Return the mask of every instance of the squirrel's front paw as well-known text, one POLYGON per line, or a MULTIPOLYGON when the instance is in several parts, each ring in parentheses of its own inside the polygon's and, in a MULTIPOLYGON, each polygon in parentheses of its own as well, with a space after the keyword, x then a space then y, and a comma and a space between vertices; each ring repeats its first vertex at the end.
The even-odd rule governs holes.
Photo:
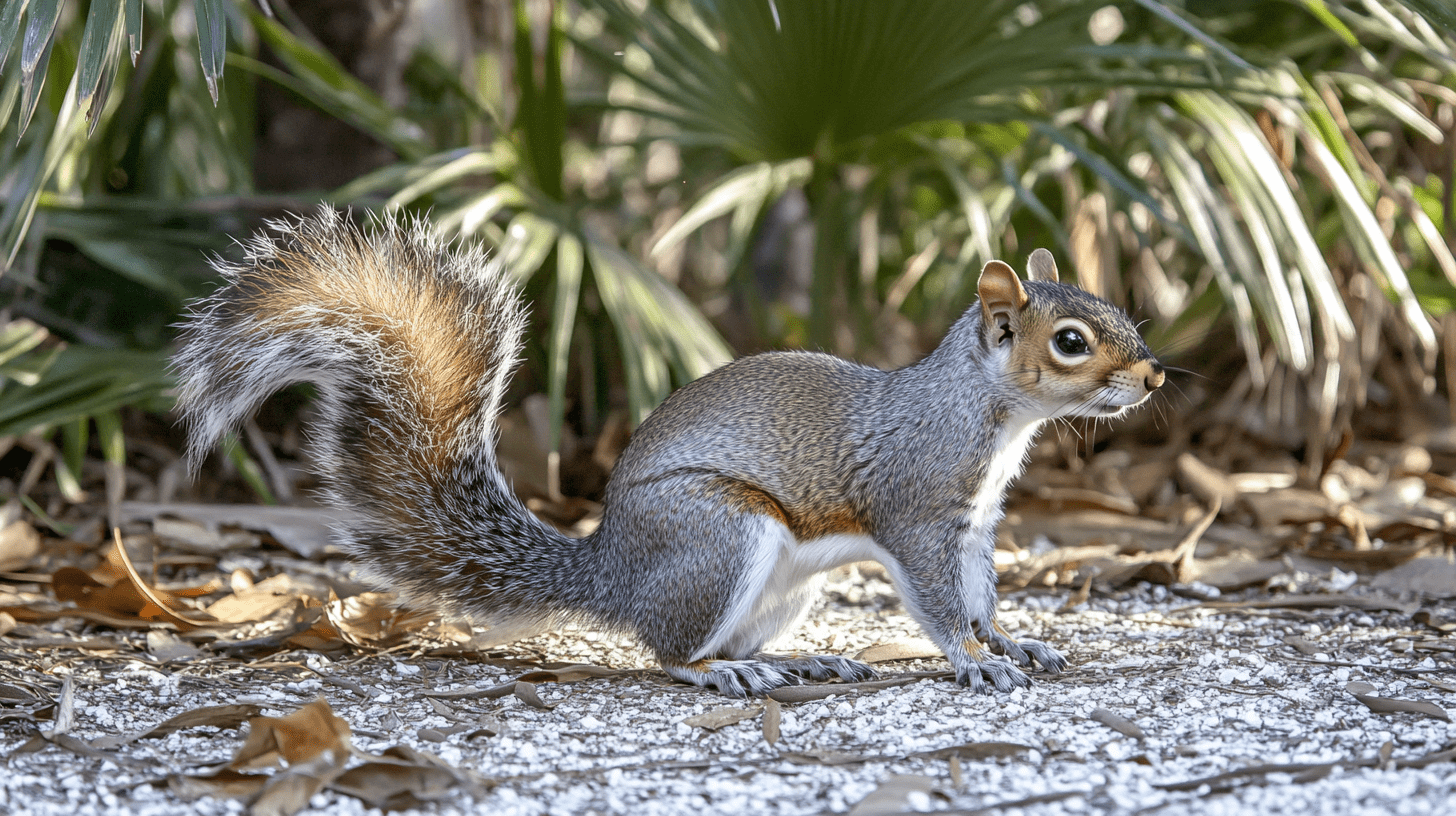
POLYGON ((1006 692, 1018 688, 1028 687, 1033 683, 1027 674, 1003 658, 987 657, 965 665, 956 666, 956 684, 978 693, 989 691, 992 686, 998 691, 1006 692))

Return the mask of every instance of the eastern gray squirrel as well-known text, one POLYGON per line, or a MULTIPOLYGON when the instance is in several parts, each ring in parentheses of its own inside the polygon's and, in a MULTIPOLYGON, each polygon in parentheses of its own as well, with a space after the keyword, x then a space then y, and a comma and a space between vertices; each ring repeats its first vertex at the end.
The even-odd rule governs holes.
POLYGON ((760 648, 802 619, 826 570, 851 562, 874 559, 886 567, 909 612, 946 654, 962 687, 1008 690, 1031 682, 1013 662, 1060 672, 1067 660, 1042 642, 1015 640, 996 623, 995 533, 1008 483, 1020 473, 1030 444, 1046 420, 1059 417, 1111 418, 1143 403, 1164 381, 1163 369, 1121 309, 1060 282, 1050 252, 1032 252, 1026 283, 1001 260, 984 264, 975 302, 928 357, 900 370, 882 371, 819 352, 770 352, 739 359, 677 390, 637 428, 611 474, 598 530, 573 539, 540 522, 519 501, 498 469, 494 448, 503 390, 518 361, 526 319, 511 277, 480 250, 447 244, 421 220, 381 219, 367 232, 330 207, 313 217, 278 223, 246 243, 241 264, 216 263, 228 283, 188 315, 174 362, 193 464, 275 390, 303 380, 319 384, 319 417, 313 430, 314 462, 329 504, 352 511, 339 536, 375 579, 405 598, 497 625, 578 619, 636 635, 673 678, 739 697, 809 680, 865 680, 876 675, 868 665, 844 657, 768 655, 760 648))

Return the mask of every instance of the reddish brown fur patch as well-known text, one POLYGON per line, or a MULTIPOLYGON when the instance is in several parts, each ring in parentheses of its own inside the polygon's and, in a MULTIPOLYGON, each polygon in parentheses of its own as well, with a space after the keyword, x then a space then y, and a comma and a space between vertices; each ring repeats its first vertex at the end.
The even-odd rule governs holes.
POLYGON ((769 517, 782 524, 801 542, 835 534, 860 534, 868 531, 859 514, 851 508, 841 505, 786 507, 766 491, 743 483, 725 479, 721 481, 722 494, 730 506, 741 511, 769 517))

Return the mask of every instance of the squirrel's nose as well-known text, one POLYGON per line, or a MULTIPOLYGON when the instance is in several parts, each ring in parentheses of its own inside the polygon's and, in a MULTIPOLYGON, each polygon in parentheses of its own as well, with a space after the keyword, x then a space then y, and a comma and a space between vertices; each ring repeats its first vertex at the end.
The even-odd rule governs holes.
POLYGON ((1144 384, 1146 389, 1150 392, 1161 386, 1165 380, 1165 376, 1164 369, 1158 361, 1153 360, 1149 362, 1150 373, 1144 377, 1144 384))

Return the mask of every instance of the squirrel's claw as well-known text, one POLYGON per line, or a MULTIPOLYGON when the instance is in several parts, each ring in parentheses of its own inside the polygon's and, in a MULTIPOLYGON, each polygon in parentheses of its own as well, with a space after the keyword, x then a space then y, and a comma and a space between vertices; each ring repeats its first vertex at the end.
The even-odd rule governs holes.
POLYGON ((1032 680, 1022 671, 1003 658, 988 658, 963 667, 957 667, 956 681, 958 685, 968 688, 973 692, 982 693, 990 690, 987 686, 987 680, 996 691, 1008 692, 1018 688, 1030 687, 1032 680))

